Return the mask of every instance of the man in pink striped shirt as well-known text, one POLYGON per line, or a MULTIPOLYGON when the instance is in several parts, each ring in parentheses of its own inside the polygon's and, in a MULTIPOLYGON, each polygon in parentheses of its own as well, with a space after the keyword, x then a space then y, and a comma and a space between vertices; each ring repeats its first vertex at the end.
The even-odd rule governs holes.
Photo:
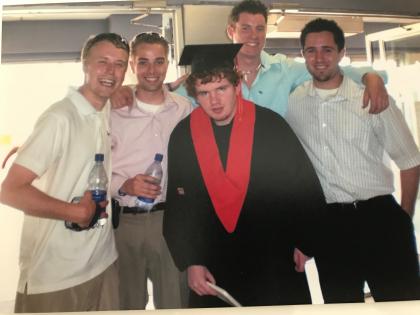
POLYGON ((192 106, 186 98, 170 92, 163 86, 168 66, 168 42, 157 33, 142 33, 133 38, 130 44, 130 66, 138 81, 137 86, 132 86, 133 100, 132 106, 116 109, 111 113, 112 135, 112 157, 113 169, 111 187, 111 192, 114 199, 114 210, 119 215, 119 225, 115 231, 117 247, 119 254, 120 295, 121 309, 144 309, 148 301, 147 279, 152 280, 154 304, 156 308, 179 308, 185 306, 184 295, 188 291, 183 276, 175 266, 162 234, 162 219, 165 208, 167 177, 167 147, 170 135, 174 127, 191 112, 192 106), (146 168, 151 164, 156 153, 163 154, 163 177, 160 185, 153 184, 154 177, 144 175, 146 168), (144 209, 137 202, 138 197, 154 199, 153 209, 144 209))

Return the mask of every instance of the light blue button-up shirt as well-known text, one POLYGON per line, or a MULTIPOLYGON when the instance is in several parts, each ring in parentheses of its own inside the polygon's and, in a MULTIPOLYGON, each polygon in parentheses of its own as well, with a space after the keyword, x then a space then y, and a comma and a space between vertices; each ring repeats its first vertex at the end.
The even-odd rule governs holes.
MULTIPOLYGON (((242 86, 242 93, 244 98, 253 102, 258 105, 268 108, 284 117, 287 110, 289 94, 298 86, 304 82, 311 79, 311 77, 304 63, 297 62, 282 54, 270 55, 263 50, 261 53, 261 66, 257 76, 249 89, 243 81, 242 86)), ((348 67, 342 67, 344 73, 357 83, 361 84, 363 75, 366 73, 374 70, 369 67, 360 68, 348 67)), ((176 92, 187 97, 186 89, 182 85, 176 92)), ((386 81, 386 75, 380 74, 386 81)), ((196 103, 192 100, 195 105, 196 103)))

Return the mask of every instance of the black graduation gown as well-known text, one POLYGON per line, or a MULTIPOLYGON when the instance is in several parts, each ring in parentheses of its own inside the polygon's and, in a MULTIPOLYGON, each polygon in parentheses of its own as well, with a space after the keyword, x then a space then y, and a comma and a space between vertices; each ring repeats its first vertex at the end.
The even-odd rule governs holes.
MULTIPOLYGON (((296 246, 309 255, 314 254, 313 231, 324 205, 324 196, 314 169, 299 141, 283 118, 270 110, 256 106, 256 117, 249 187, 235 231, 231 234, 226 231, 217 217, 206 189, 199 167, 192 141, 190 127, 190 116, 180 122, 171 135, 168 152, 168 175, 167 206, 164 217, 163 233, 178 269, 183 270, 192 265, 205 265, 216 279, 216 284, 228 290, 243 306, 294 304, 311 303, 309 290, 304 272, 299 274, 294 270, 293 251, 296 246)), ((229 140, 232 124, 225 126, 214 126, 215 135, 223 165, 226 164, 229 140)), ((191 290, 190 299, 190 307, 203 307, 226 306, 223 302, 212 296, 200 297, 191 290)))

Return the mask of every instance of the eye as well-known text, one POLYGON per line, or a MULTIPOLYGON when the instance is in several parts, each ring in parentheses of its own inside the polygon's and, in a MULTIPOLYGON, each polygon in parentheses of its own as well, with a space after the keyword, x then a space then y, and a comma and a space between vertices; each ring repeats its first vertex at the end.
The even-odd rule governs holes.
POLYGON ((203 97, 207 95, 209 93, 206 91, 199 91, 198 93, 197 91, 197 96, 199 96, 203 97))
POLYGON ((116 61, 115 66, 121 68, 123 68, 127 65, 123 62, 117 62, 116 61))
POLYGON ((304 50, 304 54, 309 54, 307 55, 312 54, 315 52, 315 49, 312 48, 308 48, 304 50))
POLYGON ((144 66, 148 63, 146 61, 142 60, 138 60, 137 64, 141 66, 144 66))

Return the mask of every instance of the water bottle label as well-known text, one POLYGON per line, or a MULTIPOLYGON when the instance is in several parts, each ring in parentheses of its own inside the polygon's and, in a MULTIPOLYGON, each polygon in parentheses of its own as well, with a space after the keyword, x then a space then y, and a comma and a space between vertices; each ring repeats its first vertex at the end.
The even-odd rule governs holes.
POLYGON ((106 199, 107 192, 104 190, 91 190, 92 197, 93 201, 95 201, 97 203, 107 200, 106 199))
POLYGON ((149 203, 149 204, 154 202, 154 199, 150 198, 140 197, 138 197, 139 200, 145 203, 149 203))
POLYGON ((148 198, 138 198, 136 204, 139 207, 145 210, 150 211, 153 207, 154 203, 152 202, 155 200, 148 198), (147 202, 143 200, 145 200, 150 200, 147 202))

